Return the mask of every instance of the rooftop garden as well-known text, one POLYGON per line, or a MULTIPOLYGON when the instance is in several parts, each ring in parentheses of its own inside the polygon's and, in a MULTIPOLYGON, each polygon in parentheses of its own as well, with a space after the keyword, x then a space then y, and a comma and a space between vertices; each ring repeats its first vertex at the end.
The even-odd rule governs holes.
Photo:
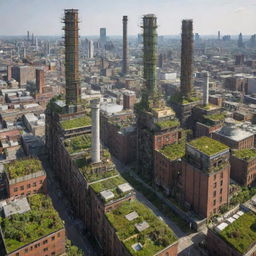
POLYGON ((141 256, 153 256, 158 252, 162 250, 176 241, 178 240, 175 235, 171 229, 162 221, 157 218, 151 210, 144 205, 140 203, 137 200, 127 201, 123 203, 116 209, 110 212, 106 213, 108 219, 112 225, 115 229, 120 241, 121 239, 128 250, 132 255, 141 256), (140 232, 136 229, 135 225, 144 222, 142 221, 146 221, 149 225, 149 227, 140 232), (138 215, 138 217, 130 221, 126 219, 125 215, 135 211, 138 215), (131 247, 136 243, 140 243, 142 246, 141 250, 136 251, 131 247))
MULTIPOLYGON (((84 157, 76 160, 75 159, 75 163, 76 165, 79 169, 88 182, 94 182, 102 179, 111 177, 119 174, 116 169, 114 169, 110 168, 110 170, 104 171, 99 172, 94 169, 92 164, 84 157)), ((112 166, 112 162, 111 160, 107 160, 110 162, 105 163, 110 167, 112 166)), ((97 170, 96 166, 95 167, 97 170)))
POLYGON ((221 121, 225 119, 225 113, 214 113, 216 114, 205 115, 204 118, 207 119, 215 121, 221 121))
POLYGON ((250 247, 256 242, 256 214, 252 213, 253 212, 248 212, 243 215, 238 219, 231 224, 218 234, 223 238, 223 239, 238 251, 243 254, 247 252, 250 247))
POLYGON ((169 159, 171 160, 175 160, 180 158, 184 156, 185 154, 185 142, 180 142, 182 143, 176 143, 169 145, 168 145, 164 147, 160 150, 158 151, 160 152, 164 155, 169 159))
POLYGON ((233 155, 238 158, 243 160, 248 161, 252 159, 256 158, 256 149, 240 149, 242 150, 237 150, 233 151, 233 155))
POLYGON ((82 135, 73 137, 65 140, 64 143, 65 146, 68 152, 71 154, 83 151, 88 149, 91 148, 91 135, 89 135, 85 134, 87 135, 82 135))
POLYGON ((33 158, 27 158, 29 159, 25 159, 17 160, 13 161, 7 164, 5 164, 5 170, 9 178, 9 179, 13 179, 27 175, 43 170, 42 164, 40 163, 42 162, 37 159, 33 158))
POLYGON ((181 123, 177 120, 166 120, 168 121, 163 121, 156 123, 156 126, 160 129, 165 129, 169 128, 178 127, 180 124, 181 123))
POLYGON ((128 182, 123 178, 120 176, 114 176, 116 177, 111 177, 108 179, 102 181, 96 182, 90 185, 93 190, 98 194, 103 191, 107 190, 111 191, 114 195, 115 196, 114 199, 116 199, 120 198, 124 196, 124 194, 119 191, 118 192, 117 186, 128 182))
POLYGON ((88 126, 92 125, 91 124, 91 118, 88 116, 83 116, 81 117, 68 120, 61 121, 60 123, 63 129, 66 130, 77 128, 88 126))
POLYGON ((197 139, 190 141, 188 144, 192 146, 198 150, 209 156, 216 154, 220 152, 228 149, 228 146, 227 146, 216 140, 204 136, 197 139))
POLYGON ((8 253, 12 252, 19 248, 51 233, 59 230, 64 227, 63 223, 58 214, 53 207, 51 199, 45 195, 41 194, 37 194, 29 197, 28 198, 31 210, 25 213, 21 214, 15 214, 7 218, 0 219, 0 223, 4 238, 6 249, 8 253))
POLYGON ((200 101, 200 98, 193 96, 188 97, 184 97, 180 94, 182 93, 177 93, 173 95, 172 95, 170 99, 170 103, 180 103, 186 105, 184 104, 188 104, 194 102, 200 101))

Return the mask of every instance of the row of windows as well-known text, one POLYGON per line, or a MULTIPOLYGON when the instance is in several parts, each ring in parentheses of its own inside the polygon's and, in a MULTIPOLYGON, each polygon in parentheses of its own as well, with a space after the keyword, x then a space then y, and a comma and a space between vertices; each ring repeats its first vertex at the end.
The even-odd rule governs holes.
MULTIPOLYGON (((213 187, 214 188, 218 187, 217 186, 217 182, 214 182, 213 187)), ((220 186, 224 185, 223 184, 223 180, 220 180, 220 186)))
MULTIPOLYGON (((215 191, 217 190, 213 191, 213 197, 216 197, 217 192, 215 191)), ((219 194, 222 194, 223 190, 221 187, 220 190, 219 194)))
MULTIPOLYGON (((32 193, 35 193, 33 194, 38 193, 38 190, 33 190, 33 192, 31 191, 27 191, 26 196, 28 196, 32 193)), ((19 194, 15 194, 14 196, 19 196, 19 195, 23 196, 26 194, 23 192, 19 194)))
MULTIPOLYGON (((223 177, 223 173, 222 171, 219 175, 222 180, 223 177)), ((214 175, 214 180, 216 180, 217 176, 217 174, 214 175)))
MULTIPOLYGON (((24 185, 20 186, 18 189, 18 187, 14 187, 14 192, 17 192, 20 188, 21 191, 24 190, 24 185)), ((36 187, 37 186, 37 182, 33 182, 32 187, 36 187)), ((31 188, 31 184, 27 184, 27 189, 31 188)), ((38 184, 43 184, 43 180, 40 180, 38 184)))
MULTIPOLYGON (((222 203, 222 195, 219 199, 219 203, 222 203)), ((214 199, 213 204, 214 207, 216 204, 216 199, 214 199)))

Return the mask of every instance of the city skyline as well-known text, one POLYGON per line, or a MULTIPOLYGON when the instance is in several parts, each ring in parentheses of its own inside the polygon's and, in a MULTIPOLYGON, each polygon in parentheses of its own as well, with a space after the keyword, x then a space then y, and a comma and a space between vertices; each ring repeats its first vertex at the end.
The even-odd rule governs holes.
POLYGON ((0 35, 25 35, 27 30, 31 31, 36 35, 63 35, 61 22, 63 9, 68 8, 75 8, 79 9, 80 15, 80 35, 98 35, 100 27, 107 27, 107 35, 122 35, 122 28, 120 21, 123 15, 128 15, 129 20, 128 27, 128 35, 136 35, 142 31, 140 27, 142 16, 147 13, 153 13, 157 16, 159 25, 158 32, 159 35, 173 35, 180 34, 181 20, 189 18, 194 19, 194 31, 203 35, 211 35, 216 34, 219 29, 222 35, 227 34, 235 35, 241 32, 248 35, 255 34, 254 24, 256 23, 256 17, 254 14, 256 11, 256 3, 252 0, 243 1, 239 0, 232 1, 228 0, 223 1, 201 0, 185 0, 181 2, 176 0, 169 1, 165 0, 156 1, 152 0, 147 1, 143 0, 139 2, 132 0, 125 2, 114 0, 110 3, 106 3, 101 0, 96 0, 92 3, 88 1, 81 1, 77 0, 69 1, 65 0, 63 1, 57 0, 53 2, 48 0, 42 2, 37 0, 31 1, 27 0, 21 1, 16 0, 6 1, 0 0, 0 22, 5 25, 0 30, 0 35), (10 19, 10 10, 12 10, 12 18, 10 19), (118 17, 115 13, 119 13, 118 17), (51 5, 51 8, 46 8, 51 5))

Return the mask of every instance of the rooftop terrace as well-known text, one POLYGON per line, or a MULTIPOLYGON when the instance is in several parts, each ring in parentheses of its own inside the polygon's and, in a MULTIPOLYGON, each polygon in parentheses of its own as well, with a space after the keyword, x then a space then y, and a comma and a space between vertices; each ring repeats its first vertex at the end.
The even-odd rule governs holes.
POLYGON ((157 218, 150 209, 136 200, 124 202, 116 209, 110 212, 106 213, 108 219, 116 231, 118 237, 124 244, 128 250, 132 255, 141 256, 152 256, 178 240, 172 230, 162 221, 157 218), (127 217, 133 212, 134 218, 127 217), (141 246, 134 246, 139 244, 141 246), (133 249, 137 247, 137 250, 133 249))
POLYGON ((5 170, 9 178, 9 179, 13 179, 27 175, 43 170, 43 168, 41 163, 42 162, 37 159, 31 158, 27 158, 29 159, 16 160, 11 162, 7 164, 5 164, 5 170))
POLYGON ((160 150, 159 151, 164 155, 171 160, 175 160, 180 158, 184 156, 185 154, 185 143, 183 142, 181 143, 176 143, 169 145, 168 145, 164 147, 160 150))
POLYGON ((241 149, 243 150, 239 150, 233 151, 233 155, 238 158, 246 161, 249 161, 255 158, 256 158, 256 149, 241 149))
POLYGON ((64 144, 68 152, 71 154, 79 152, 86 150, 88 150, 91 146, 91 135, 87 134, 86 135, 82 135, 69 138, 64 141, 64 144))
POLYGON ((197 139, 193 140, 186 144, 190 145, 196 149, 209 156, 213 155, 228 149, 228 146, 225 145, 215 140, 204 136, 197 139))
POLYGON ((223 239, 238 251, 243 254, 249 250, 252 245, 256 243, 256 214, 252 212, 248 212, 243 215, 232 223, 222 231, 219 234, 223 239))
POLYGON ((156 126, 160 129, 164 129, 178 127, 180 124, 181 123, 177 120, 166 120, 168 121, 163 121, 156 123, 156 126))
POLYGON ((26 212, 22 214, 15 214, 10 217, 6 218, 0 219, 0 223, 2 231, 7 252, 8 253, 12 252, 21 247, 47 235, 63 228, 64 227, 63 223, 58 214, 53 207, 50 198, 42 194, 38 194, 28 197, 31 210, 26 212))
POLYGON ((85 115, 85 116, 80 117, 68 120, 61 121, 60 123, 63 129, 66 130, 78 128, 89 126, 91 125, 91 119, 90 117, 85 115))

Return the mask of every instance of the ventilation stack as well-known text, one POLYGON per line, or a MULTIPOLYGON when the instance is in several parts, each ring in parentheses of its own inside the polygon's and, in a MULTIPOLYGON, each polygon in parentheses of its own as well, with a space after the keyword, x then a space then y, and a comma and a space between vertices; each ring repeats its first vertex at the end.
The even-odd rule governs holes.
POLYGON ((193 21, 191 20, 183 20, 182 23, 182 33, 181 38, 182 36, 181 47, 181 77, 180 75, 181 83, 181 93, 184 98, 188 98, 191 96, 192 88, 192 72, 193 52, 193 21))
POLYGON ((127 30, 127 26, 128 18, 127 16, 123 16, 123 64, 122 71, 123 75, 126 75, 128 72, 128 45, 127 30))
POLYGON ((91 101, 91 106, 92 124, 92 163, 97 163, 101 161, 100 158, 100 105, 98 100, 95 100, 91 101))
POLYGON ((69 107, 69 105, 76 105, 79 103, 81 95, 80 85, 79 72, 79 55, 78 57, 79 49, 79 43, 78 30, 79 32, 78 23, 78 9, 66 9, 65 12, 64 22, 65 26, 64 25, 65 37, 65 66, 66 88, 66 103, 69 107))
POLYGON ((209 104, 209 72, 206 71, 204 74, 205 79, 205 83, 203 89, 203 105, 205 105, 205 106, 209 104))

